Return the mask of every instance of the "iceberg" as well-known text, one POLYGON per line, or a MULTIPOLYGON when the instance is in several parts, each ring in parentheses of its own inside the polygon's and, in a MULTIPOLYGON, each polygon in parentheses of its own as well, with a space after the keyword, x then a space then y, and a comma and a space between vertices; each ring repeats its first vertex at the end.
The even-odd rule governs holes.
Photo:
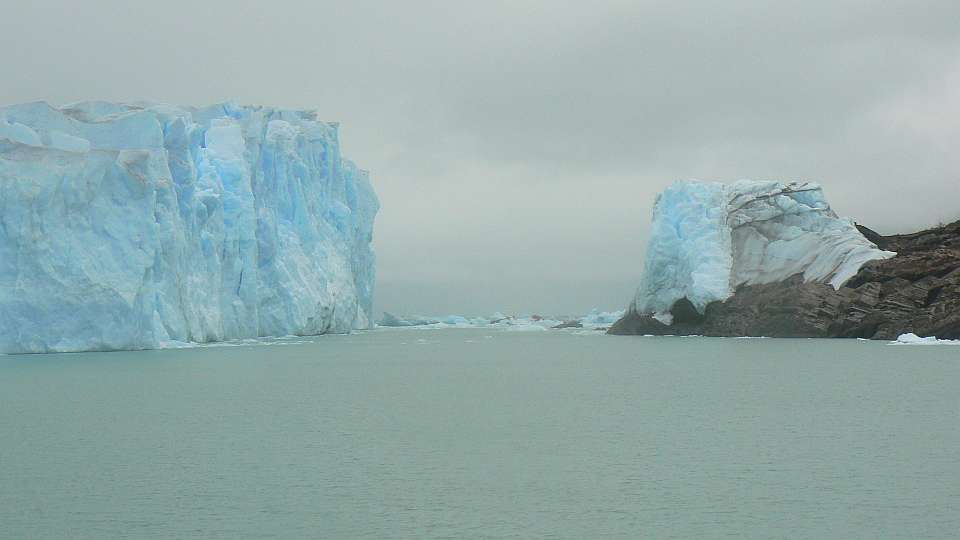
POLYGON ((799 274, 805 282, 822 282, 838 289, 868 261, 893 257, 895 253, 881 250, 863 236, 851 220, 838 217, 826 201, 821 187, 816 183, 742 180, 731 184, 689 181, 675 183, 657 197, 641 285, 628 309, 632 313, 649 314, 664 324, 672 324, 674 303, 684 298, 702 315, 710 302, 727 300, 739 286, 778 282, 799 274))
POLYGON ((366 173, 341 155, 337 124, 319 121, 315 112, 223 104, 199 108, 150 103, 125 104, 85 102, 57 108, 41 102, 0 108, 0 352, 15 353, 156 348, 171 341, 200 343, 269 336, 339 333, 371 327, 375 260, 371 245, 373 224, 379 205, 366 173))

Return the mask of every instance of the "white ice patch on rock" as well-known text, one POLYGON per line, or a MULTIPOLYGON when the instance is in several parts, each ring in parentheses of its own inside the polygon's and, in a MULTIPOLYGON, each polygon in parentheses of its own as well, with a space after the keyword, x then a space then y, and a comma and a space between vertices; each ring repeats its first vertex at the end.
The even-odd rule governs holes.
POLYGON ((866 261, 893 257, 895 253, 880 250, 863 236, 850 220, 837 217, 826 201, 820 185, 812 183, 757 182, 744 180, 729 184, 710 182, 678 182, 659 195, 656 202, 642 281, 631 308, 639 313, 652 314, 667 325, 671 322, 670 311, 677 299, 687 298, 701 314, 709 303, 728 299, 739 286, 778 282, 800 273, 806 282, 827 282, 837 289, 857 273, 866 261))
POLYGON ((41 102, 0 108, 0 352, 40 352, 155 348, 165 342, 206 342, 272 336, 332 333, 371 326, 374 257, 370 245, 378 203, 365 172, 341 156, 336 124, 317 121, 313 112, 220 104, 203 108, 88 102, 56 108, 41 102))

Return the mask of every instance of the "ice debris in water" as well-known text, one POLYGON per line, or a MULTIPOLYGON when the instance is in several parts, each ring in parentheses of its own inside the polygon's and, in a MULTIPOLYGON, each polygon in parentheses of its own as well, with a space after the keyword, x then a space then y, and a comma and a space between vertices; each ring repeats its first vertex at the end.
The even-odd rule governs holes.
POLYGON ((377 325, 383 327, 463 328, 474 328, 495 327, 506 328, 512 330, 529 330, 533 331, 558 327, 571 327, 593 329, 607 328, 622 316, 624 312, 620 311, 601 312, 594 308, 589 314, 575 318, 559 317, 546 317, 538 315, 530 315, 508 316, 499 312, 487 317, 466 317, 458 315, 451 315, 439 317, 429 317, 419 316, 401 317, 385 312, 377 325))

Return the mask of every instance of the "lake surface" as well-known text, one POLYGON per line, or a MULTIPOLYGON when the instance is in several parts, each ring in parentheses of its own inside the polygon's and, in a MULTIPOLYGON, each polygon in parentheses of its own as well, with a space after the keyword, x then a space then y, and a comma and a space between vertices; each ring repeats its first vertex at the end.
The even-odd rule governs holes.
POLYGON ((0 356, 0 538, 202 537, 423 538, 956 538, 960 533, 960 346, 896 346, 864 341, 613 337, 583 331, 517 332, 477 329, 384 329, 352 335, 278 341, 272 345, 226 346, 139 352, 0 356))

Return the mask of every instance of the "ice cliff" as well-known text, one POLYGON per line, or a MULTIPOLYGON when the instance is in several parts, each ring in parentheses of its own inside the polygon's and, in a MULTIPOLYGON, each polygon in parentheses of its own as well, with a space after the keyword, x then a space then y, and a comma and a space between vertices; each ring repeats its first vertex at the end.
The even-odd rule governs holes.
POLYGON ((838 289, 869 260, 890 258, 896 253, 880 250, 860 233, 852 221, 837 217, 826 201, 819 185, 812 183, 790 183, 742 181, 731 183, 678 182, 659 195, 656 202, 642 281, 629 311, 653 316, 665 324, 671 324, 673 303, 685 297, 701 315, 709 303, 728 299, 739 286, 778 282, 799 274, 805 282, 825 282, 838 289))
POLYGON ((370 243, 378 202, 365 172, 341 156, 336 123, 319 122, 313 112, 220 104, 204 108, 89 102, 55 108, 41 102, 0 108, 0 352, 41 352, 154 348, 168 341, 206 342, 259 336, 308 335, 370 327, 375 263, 370 243))

